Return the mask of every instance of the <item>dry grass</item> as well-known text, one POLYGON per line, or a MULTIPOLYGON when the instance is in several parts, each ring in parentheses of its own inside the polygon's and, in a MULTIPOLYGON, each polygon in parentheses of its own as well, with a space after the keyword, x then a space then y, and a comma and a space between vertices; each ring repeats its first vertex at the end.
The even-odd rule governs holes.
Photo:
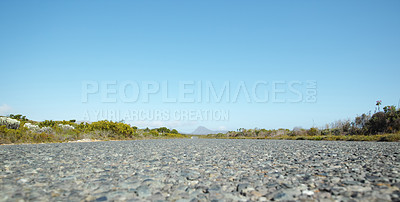
POLYGON ((225 139, 268 139, 301 140, 312 140, 319 141, 323 140, 330 141, 371 141, 392 142, 399 142, 400 140, 400 133, 396 133, 398 134, 392 134, 370 135, 340 135, 334 136, 336 135, 320 136, 292 136, 284 135, 272 137, 242 137, 210 137, 204 136, 199 138, 204 138, 225 139))

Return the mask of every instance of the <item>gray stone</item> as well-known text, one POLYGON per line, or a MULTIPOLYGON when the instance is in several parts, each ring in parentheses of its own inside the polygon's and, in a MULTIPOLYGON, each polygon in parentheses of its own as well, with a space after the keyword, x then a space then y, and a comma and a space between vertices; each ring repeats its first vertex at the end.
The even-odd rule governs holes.
POLYGON ((139 186, 136 190, 136 192, 139 197, 143 197, 144 198, 150 196, 151 196, 151 192, 149 188, 146 186, 139 186))
POLYGON ((364 142, 291 141, 281 140, 235 140, 201 139, 195 140, 176 139, 174 140, 152 140, 56 144, 18 145, 0 145, 0 182, 1 186, 0 201, 146 201, 266 201, 270 200, 289 201, 399 201, 400 143, 364 142))

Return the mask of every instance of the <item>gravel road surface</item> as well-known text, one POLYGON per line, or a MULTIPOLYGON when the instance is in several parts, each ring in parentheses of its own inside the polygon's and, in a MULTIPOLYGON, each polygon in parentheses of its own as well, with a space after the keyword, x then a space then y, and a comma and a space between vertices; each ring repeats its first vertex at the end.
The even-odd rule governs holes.
POLYGON ((229 140, 207 139, 177 139, 175 140, 151 140, 48 144, 22 145, 0 145, 0 201, 141 201, 145 200, 156 201, 260 201, 264 200, 285 201, 292 200, 321 201, 400 201, 400 143, 364 142, 291 141, 287 140, 229 140))

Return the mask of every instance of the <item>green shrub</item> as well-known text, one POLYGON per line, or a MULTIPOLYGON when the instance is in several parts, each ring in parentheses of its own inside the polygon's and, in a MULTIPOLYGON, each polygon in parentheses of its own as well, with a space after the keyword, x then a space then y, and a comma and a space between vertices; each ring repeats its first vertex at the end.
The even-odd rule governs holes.
POLYGON ((337 136, 340 135, 340 129, 336 128, 332 129, 331 132, 332 134, 337 136))
POLYGON ((331 131, 329 129, 325 129, 321 131, 321 135, 325 136, 330 135, 331 135, 331 131))
POLYGON ((368 131, 372 134, 382 133, 385 132, 386 126, 387 126, 386 121, 386 116, 384 112, 376 112, 371 118, 367 124, 368 131))
POLYGON ((134 129, 127 124, 119 122, 115 122, 106 120, 102 121, 94 122, 90 124, 81 124, 77 127, 81 130, 85 132, 102 131, 109 131, 113 133, 114 134, 109 134, 114 138, 131 138, 135 136, 135 129, 134 129))
POLYGON ((307 135, 311 136, 315 136, 319 134, 319 132, 317 128, 311 128, 307 131, 307 135))
POLYGON ((40 128, 45 127, 50 127, 52 128, 56 126, 57 122, 55 121, 50 120, 46 120, 44 121, 39 123, 39 127, 42 127, 40 128))

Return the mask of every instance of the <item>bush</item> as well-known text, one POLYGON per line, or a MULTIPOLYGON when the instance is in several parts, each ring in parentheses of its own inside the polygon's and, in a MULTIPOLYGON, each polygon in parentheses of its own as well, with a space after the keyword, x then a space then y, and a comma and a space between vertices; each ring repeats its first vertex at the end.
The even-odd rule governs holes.
POLYGON ((387 106, 383 108, 386 116, 386 120, 387 124, 386 132, 394 133, 400 130, 400 110, 396 110, 396 107, 394 106, 387 106))
POLYGON ((318 135, 319 132, 317 128, 311 128, 307 131, 307 135, 311 136, 315 136, 318 135))
POLYGON ((384 112, 378 112, 374 114, 367 124, 368 131, 372 134, 382 133, 385 132, 386 126, 387 126, 386 121, 386 116, 384 112))
POLYGON ((335 129, 331 129, 333 130, 331 131, 333 135, 337 135, 335 136, 340 135, 340 129, 336 128, 333 128, 335 129))
POLYGON ((329 129, 325 129, 321 131, 321 135, 325 136, 330 135, 331 135, 331 131, 329 129))
POLYGON ((50 120, 46 120, 44 121, 39 123, 39 127, 42 127, 40 128, 45 127, 51 127, 51 128, 56 126, 57 122, 55 121, 50 120))
POLYGON ((165 127, 160 127, 162 128, 158 128, 157 131, 160 133, 164 133, 162 134, 166 133, 170 133, 170 130, 169 129, 165 127))
POLYGON ((20 114, 14 115, 15 114, 11 114, 10 113, 9 118, 16 119, 22 121, 28 121, 28 119, 26 118, 27 117, 20 114))
POLYGON ((126 139, 127 138, 131 138, 135 136, 135 129, 134 129, 127 124, 119 122, 120 123, 105 120, 103 121, 94 122, 90 124, 82 124, 77 127, 79 128, 85 132, 92 132, 97 130, 100 131, 109 131, 113 133, 111 136, 113 137, 111 138, 122 138, 126 139))

